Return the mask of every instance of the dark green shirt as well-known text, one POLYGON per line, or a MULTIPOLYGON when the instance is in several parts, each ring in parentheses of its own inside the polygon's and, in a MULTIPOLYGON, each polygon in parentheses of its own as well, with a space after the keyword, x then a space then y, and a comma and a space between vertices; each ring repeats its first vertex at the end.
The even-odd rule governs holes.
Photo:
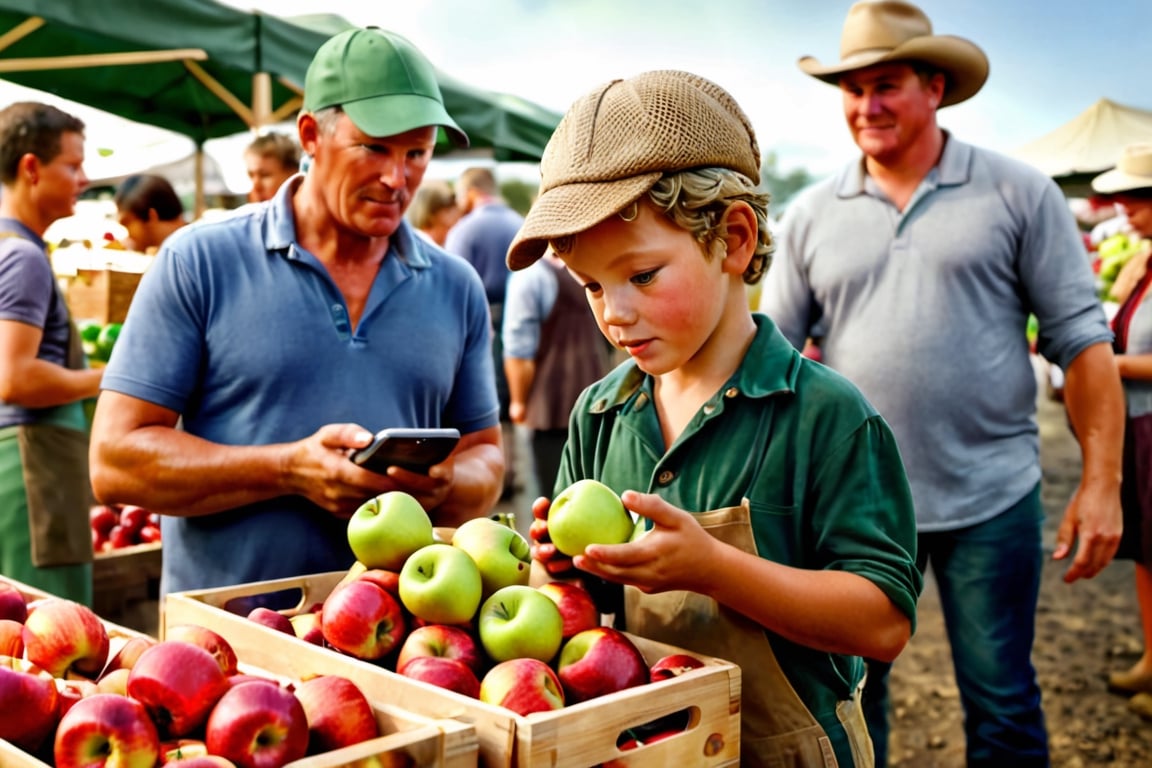
MULTIPOLYGON (((628 360, 584 392, 573 411, 570 434, 556 487, 560 489, 581 478, 596 478, 619 493, 629 489, 657 494, 683 510, 701 512, 739 505, 748 498, 756 543, 760 556, 792 567, 853 572, 875 583, 912 621, 923 580, 915 565, 916 531, 910 491, 896 443, 885 421, 845 377, 802 356, 787 342, 765 315, 755 315, 758 331, 738 371, 699 411, 669 449, 664 444, 653 399, 653 381, 628 360)), ((860 658, 836 655, 801 647, 769 632, 768 636, 781 667, 810 711, 822 722, 835 722, 835 702, 848 698, 864 673, 860 658)), ((745 687, 744 696, 757 695, 745 687)))

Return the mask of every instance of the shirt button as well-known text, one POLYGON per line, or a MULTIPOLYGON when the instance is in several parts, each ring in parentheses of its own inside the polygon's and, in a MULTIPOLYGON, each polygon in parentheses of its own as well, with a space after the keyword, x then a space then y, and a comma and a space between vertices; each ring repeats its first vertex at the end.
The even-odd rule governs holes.
POLYGON ((670 470, 664 470, 659 475, 657 479, 658 483, 662 485, 666 485, 672 482, 675 477, 675 473, 670 470))
POLYGON ((734 386, 730 387, 725 391, 724 396, 728 398, 733 398, 739 395, 739 389, 734 386))

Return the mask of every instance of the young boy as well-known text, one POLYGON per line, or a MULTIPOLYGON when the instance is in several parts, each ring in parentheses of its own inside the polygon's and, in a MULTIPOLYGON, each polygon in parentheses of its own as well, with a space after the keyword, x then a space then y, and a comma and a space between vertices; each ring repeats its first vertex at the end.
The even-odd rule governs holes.
MULTIPOLYGON (((744 284, 759 281, 768 265, 773 243, 767 227, 767 196, 756 189, 761 157, 745 113, 720 86, 687 72, 658 71, 604 85, 573 104, 554 134, 543 157, 541 193, 508 253, 509 267, 522 270, 551 247, 583 286, 602 333, 632 358, 584 392, 574 409, 557 487, 592 477, 617 490, 628 509, 648 519, 649 532, 633 544, 591 546, 572 563, 588 575, 623 584, 625 627, 632 632, 733 661, 742 668, 741 765, 872 766, 872 750, 859 706, 864 657, 893 660, 911 635, 921 578, 914 564, 915 531, 909 487, 895 443, 886 423, 845 378, 795 352, 767 317, 749 312, 744 284)), ((544 543, 535 552, 553 574, 567 565, 544 543)), ((545 518, 548 501, 540 499, 533 513, 545 518)))

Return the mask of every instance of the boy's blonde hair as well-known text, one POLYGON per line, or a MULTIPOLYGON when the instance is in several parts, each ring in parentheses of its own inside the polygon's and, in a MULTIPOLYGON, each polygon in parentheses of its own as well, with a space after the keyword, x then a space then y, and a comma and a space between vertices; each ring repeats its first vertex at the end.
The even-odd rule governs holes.
MULTIPOLYGON (((758 244, 742 279, 750 286, 760 281, 770 265, 774 244, 768 225, 768 210, 769 194, 759 189, 744 175, 726 168, 710 167, 668 174, 659 179, 647 193, 649 201, 676 225, 690 233, 700 245, 707 260, 723 256, 723 239, 726 235, 723 220, 724 214, 732 204, 741 201, 748 203, 756 215, 758 226, 758 244)), ((570 251, 578 234, 549 240, 548 245, 557 255, 570 251)), ((635 201, 616 215, 627 221, 634 219, 639 201, 635 201)))

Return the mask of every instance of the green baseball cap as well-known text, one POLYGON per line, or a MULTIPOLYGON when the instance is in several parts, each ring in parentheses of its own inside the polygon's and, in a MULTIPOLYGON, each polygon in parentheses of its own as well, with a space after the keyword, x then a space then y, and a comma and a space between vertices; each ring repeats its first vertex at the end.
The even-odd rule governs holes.
POLYGON ((466 148, 470 144, 468 138, 446 111, 434 68, 424 55, 406 38, 378 27, 350 29, 333 36, 318 49, 306 73, 304 93, 304 110, 311 112, 339 105, 361 132, 374 137, 392 136, 421 127, 433 125, 442 127, 457 147, 466 148))

